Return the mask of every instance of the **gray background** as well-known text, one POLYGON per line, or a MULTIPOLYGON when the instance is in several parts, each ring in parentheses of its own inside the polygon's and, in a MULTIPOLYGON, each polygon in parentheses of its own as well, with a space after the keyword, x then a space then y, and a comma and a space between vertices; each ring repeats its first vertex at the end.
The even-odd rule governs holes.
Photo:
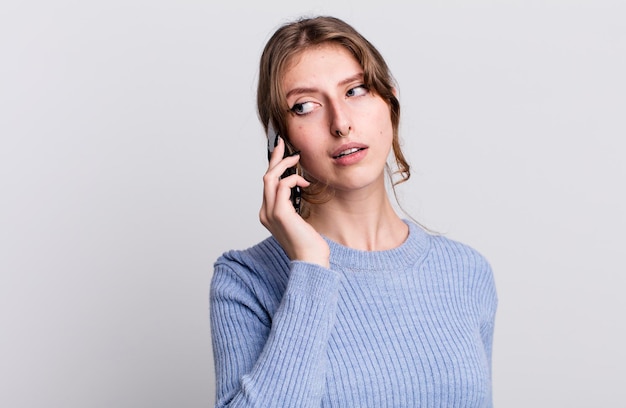
POLYGON ((624 149, 626 98, 626 4, 622 1, 396 1, 238 2, 118 0, 105 2, 49 1, 2 2, 0 17, 0 407, 205 407, 213 402, 214 383, 208 319, 208 289, 214 259, 225 250, 250 246, 268 235, 256 219, 261 199, 261 178, 266 162, 263 135, 254 110, 257 61, 264 43, 279 24, 302 14, 333 14, 353 24, 381 50, 398 81, 403 112, 402 135, 414 178, 398 190, 405 209, 427 226, 474 246, 492 261, 500 298, 494 349, 494 394, 497 408, 626 406, 625 256, 626 202, 624 149))

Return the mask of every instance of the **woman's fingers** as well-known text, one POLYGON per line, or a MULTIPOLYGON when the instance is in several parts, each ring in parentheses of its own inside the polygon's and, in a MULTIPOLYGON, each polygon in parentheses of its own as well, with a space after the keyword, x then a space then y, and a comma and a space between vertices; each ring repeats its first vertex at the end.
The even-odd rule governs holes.
POLYGON ((290 156, 283 158, 284 146, 284 141, 279 138, 279 143, 274 150, 271 155, 268 169, 263 178, 264 188, 264 204, 265 204, 273 208, 275 200, 276 190, 281 181, 281 177, 285 172, 288 169, 295 166, 298 162, 300 157, 297 155, 290 156))
POLYGON ((263 202, 260 212, 260 218, 262 223, 271 230, 270 226, 277 218, 280 219, 282 214, 288 217, 290 214, 295 212, 290 200, 291 194, 291 189, 297 185, 301 187, 307 187, 310 183, 300 176, 296 174, 281 178, 287 169, 296 166, 300 158, 298 154, 283 158, 285 144, 283 139, 279 137, 279 142, 274 150, 271 154, 268 169, 263 178, 264 187, 263 202), (291 204, 291 208, 285 206, 291 204))
POLYGON ((275 147, 270 156, 269 164, 269 168, 271 168, 281 161, 283 157, 285 149, 285 143, 282 137, 278 136, 278 143, 275 147))
POLYGON ((297 186, 302 187, 307 187, 311 184, 300 175, 294 174, 280 180, 276 189, 274 205, 274 213, 279 216, 282 211, 288 210, 288 213, 295 212, 291 198, 292 189, 297 186))
POLYGON ((263 204, 261 210, 262 221, 264 225, 268 222, 281 219, 285 216, 289 217, 291 213, 295 213, 295 209, 291 201, 291 189, 297 186, 302 187, 308 187, 311 183, 298 174, 293 175, 280 179, 272 177, 272 181, 265 181, 263 204))
MULTIPOLYGON (((273 207, 275 203, 277 190, 280 184, 291 183, 291 181, 284 182, 287 179, 281 179, 282 174, 289 168, 294 166, 297 164, 299 157, 297 156, 286 158, 267 171, 263 178, 264 188, 264 204, 273 207)), ((302 178, 305 183, 307 181, 302 178)))

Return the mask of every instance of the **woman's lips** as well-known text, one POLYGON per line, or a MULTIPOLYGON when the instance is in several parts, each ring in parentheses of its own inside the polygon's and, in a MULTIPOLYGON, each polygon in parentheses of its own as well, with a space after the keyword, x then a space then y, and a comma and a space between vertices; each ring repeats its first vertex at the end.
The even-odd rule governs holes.
POLYGON ((357 143, 350 143, 341 146, 333 152, 332 156, 336 164, 343 165, 350 165, 358 162, 364 158, 367 154, 368 147, 365 145, 357 143))

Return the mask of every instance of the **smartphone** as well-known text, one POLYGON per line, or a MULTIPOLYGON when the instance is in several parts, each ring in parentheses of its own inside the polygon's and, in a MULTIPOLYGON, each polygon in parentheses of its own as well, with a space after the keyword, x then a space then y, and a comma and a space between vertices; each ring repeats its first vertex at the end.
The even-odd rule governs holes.
MULTIPOLYGON (((267 135, 268 143, 268 160, 269 160, 274 149, 277 145, 279 140, 279 133, 275 131, 275 130, 270 120, 268 127, 267 135)), ((301 189, 298 185, 291 189, 291 201, 297 213, 300 214, 301 194, 301 189)), ((296 153, 292 146, 283 138, 285 148, 283 158, 290 156, 296 153)), ((280 176, 283 178, 296 173, 296 166, 289 168, 280 176)))

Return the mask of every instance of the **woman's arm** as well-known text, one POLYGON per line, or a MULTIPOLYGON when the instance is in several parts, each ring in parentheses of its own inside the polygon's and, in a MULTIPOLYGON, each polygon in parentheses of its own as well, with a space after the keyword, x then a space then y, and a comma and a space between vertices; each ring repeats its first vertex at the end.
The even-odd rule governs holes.
POLYGON ((303 262, 291 262, 289 281, 276 313, 268 318, 256 295, 239 277, 234 267, 242 267, 241 264, 226 264, 218 261, 212 281, 210 298, 213 347, 217 381, 217 396, 216 407, 299 407, 319 406, 325 378, 326 345, 334 322, 340 276, 335 272, 317 265, 303 262))
MULTIPOLYGON (((264 308, 257 292, 262 289, 245 284, 240 277, 251 272, 244 263, 222 258, 216 264, 211 287, 211 323, 217 382, 217 407, 296 407, 319 406, 325 377, 324 372, 327 342, 334 322, 338 295, 339 275, 329 269, 330 250, 327 243, 317 231, 297 214, 290 200, 291 188, 297 185, 306 188, 310 183, 297 174, 281 178, 286 169, 298 164, 299 156, 282 157, 285 147, 282 138, 272 153, 267 171, 263 178, 264 186, 263 202, 259 213, 260 221, 272 234, 290 260, 288 281, 276 312, 272 315, 264 308)), ((255 271, 253 275, 272 274, 269 270, 255 271)), ((285 267, 268 263, 262 267, 285 267)))

